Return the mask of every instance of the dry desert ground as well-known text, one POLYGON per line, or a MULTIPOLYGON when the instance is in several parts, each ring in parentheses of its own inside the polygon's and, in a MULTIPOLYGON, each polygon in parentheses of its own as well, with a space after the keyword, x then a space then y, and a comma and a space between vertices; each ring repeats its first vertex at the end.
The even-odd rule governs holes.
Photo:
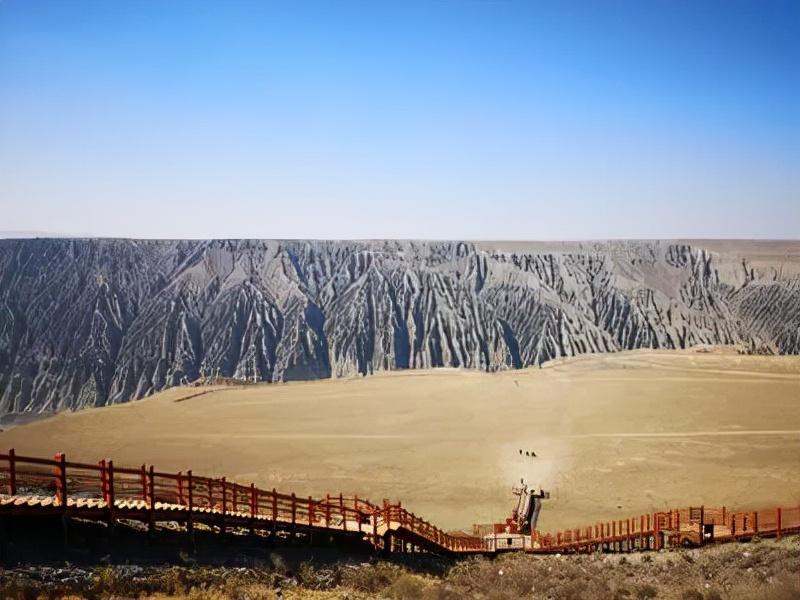
POLYGON ((601 519, 622 518, 661 508, 703 504, 739 508, 800 505, 800 358, 747 356, 716 349, 709 351, 640 351, 556 361, 539 368, 491 374, 449 369, 381 374, 363 378, 211 388, 175 388, 138 402, 59 415, 0 432, 0 447, 15 447, 18 453, 45 455, 64 450, 70 460, 89 461, 112 456, 117 464, 154 463, 159 470, 187 470, 307 495, 343 491, 376 500, 399 499, 412 511, 446 528, 468 528, 474 522, 502 520, 514 505, 510 488, 520 477, 553 492, 542 513, 541 530, 592 524, 601 519), (524 456, 524 451, 535 451, 536 458, 524 456))

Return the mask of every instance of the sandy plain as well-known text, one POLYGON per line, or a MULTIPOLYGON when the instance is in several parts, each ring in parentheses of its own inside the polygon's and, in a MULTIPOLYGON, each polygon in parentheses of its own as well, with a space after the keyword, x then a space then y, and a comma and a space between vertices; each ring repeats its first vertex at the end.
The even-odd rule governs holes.
POLYGON ((92 461, 111 456, 117 464, 154 464, 160 470, 187 470, 305 495, 344 491, 374 500, 401 499, 406 507, 444 527, 469 529, 471 524, 503 520, 515 503, 509 489, 520 477, 553 493, 543 510, 540 530, 575 527, 663 508, 703 504, 741 509, 800 504, 800 357, 743 356, 727 350, 702 351, 639 351, 554 361, 541 368, 495 373, 444 369, 388 373, 362 378, 245 386, 174 388, 138 402, 59 415, 0 432, 0 447, 15 447, 19 454, 48 455, 64 450, 70 460, 92 461))

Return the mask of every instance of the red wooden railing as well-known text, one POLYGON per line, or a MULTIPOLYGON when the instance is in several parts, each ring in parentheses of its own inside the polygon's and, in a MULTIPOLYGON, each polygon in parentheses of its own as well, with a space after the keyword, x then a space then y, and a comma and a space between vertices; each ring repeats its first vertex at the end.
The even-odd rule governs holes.
POLYGON ((406 510, 399 502, 395 504, 384 502, 384 507, 378 514, 378 522, 388 523, 392 522, 397 523, 409 531, 445 549, 456 552, 484 551, 488 550, 486 543, 481 538, 469 536, 456 536, 446 533, 426 520, 406 510))
POLYGON ((742 512, 728 511, 726 507, 712 508, 702 506, 645 514, 637 517, 600 523, 591 526, 545 534, 533 532, 533 550, 550 552, 593 551, 599 548, 611 551, 626 551, 634 549, 657 549, 702 544, 712 541, 721 542, 758 536, 763 537, 779 537, 792 533, 800 533, 800 506, 788 508, 781 507, 742 512))
POLYGON ((225 530, 227 516, 235 517, 238 526, 245 519, 267 521, 274 524, 315 527, 363 533, 376 547, 382 544, 381 531, 400 528, 433 546, 455 552, 479 551, 483 549, 482 540, 450 535, 395 503, 385 501, 379 506, 357 496, 327 495, 323 498, 304 497, 256 487, 254 483, 243 485, 225 478, 212 478, 194 475, 192 471, 169 473, 157 471, 152 465, 142 465, 136 468, 116 466, 112 460, 104 459, 95 464, 67 461, 63 452, 50 459, 17 455, 12 448, 7 454, 0 454, 0 487, 10 495, 30 495, 53 494, 55 506, 67 507, 69 498, 97 498, 104 502, 104 510, 112 512, 124 508, 136 507, 154 513, 160 505, 178 506, 187 509, 187 527, 192 528, 193 513, 213 512, 222 516, 221 529, 225 530))
MULTIPOLYGON (((151 525, 158 510, 179 508, 186 512, 186 527, 191 530, 194 519, 208 513, 220 516, 219 527, 224 532, 228 522, 231 527, 269 528, 304 527, 359 532, 378 548, 384 544, 383 535, 387 530, 406 543, 424 545, 457 553, 491 552, 495 545, 480 538, 449 534, 396 503, 384 500, 380 506, 357 496, 327 495, 323 498, 305 497, 259 488, 252 483, 244 485, 223 478, 212 478, 194 475, 192 471, 169 473, 157 471, 153 466, 117 467, 112 460, 102 460, 95 464, 67 461, 63 453, 49 459, 17 455, 13 449, 0 456, 0 490, 11 496, 51 496, 53 506, 66 508, 82 499, 102 500, 106 516, 112 518, 117 511, 142 510, 151 525)), ((791 533, 800 533, 800 506, 752 511, 732 511, 701 506, 658 512, 545 534, 535 531, 524 547, 535 552, 628 551, 634 549, 657 549, 754 537, 778 537, 791 533)))

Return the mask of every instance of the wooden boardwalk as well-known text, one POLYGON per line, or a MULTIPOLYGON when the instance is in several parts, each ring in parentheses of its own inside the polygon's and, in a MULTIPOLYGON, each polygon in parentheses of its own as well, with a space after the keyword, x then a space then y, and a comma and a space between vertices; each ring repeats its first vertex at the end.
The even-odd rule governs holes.
POLYGON ((365 539, 380 551, 417 549, 445 553, 469 554, 484 552, 483 542, 477 538, 450 535, 396 503, 386 501, 376 504, 355 496, 327 495, 323 498, 305 497, 258 488, 252 483, 246 485, 223 478, 211 478, 194 475, 192 471, 165 473, 145 464, 135 468, 116 466, 112 460, 102 460, 94 464, 67 461, 63 453, 51 459, 18 455, 11 449, 7 454, 0 454, 0 486, 6 493, 0 495, 0 515, 12 516, 55 515, 113 523, 120 520, 140 521, 153 530, 157 523, 178 523, 191 536, 195 527, 201 526, 220 533, 245 533, 287 538, 304 537, 310 540, 349 537, 365 539))
POLYGON ((357 496, 329 495, 320 498, 302 497, 227 480, 194 475, 192 471, 165 474, 146 464, 134 468, 116 466, 111 459, 92 464, 67 461, 63 453, 51 458, 19 456, 11 449, 0 458, 0 517, 60 516, 104 522, 137 521, 154 530, 159 523, 174 523, 191 536, 197 527, 220 533, 259 535, 274 540, 303 538, 309 542, 343 539, 367 540, 378 552, 423 551, 454 555, 489 554, 504 551, 524 551, 533 553, 655 550, 756 537, 775 537, 800 532, 800 507, 741 512, 698 507, 660 512, 547 534, 536 531, 523 539, 502 533, 485 536, 452 535, 408 511, 398 502, 373 503, 357 496))
POLYGON ((543 551, 574 552, 591 552, 596 551, 627 552, 639 550, 655 550, 751 539, 755 537, 779 537, 800 533, 800 506, 787 508, 780 507, 754 511, 729 511, 725 507, 715 508, 701 506, 652 513, 630 518, 600 523, 585 527, 561 531, 555 534, 542 534, 534 532, 533 545, 543 551))

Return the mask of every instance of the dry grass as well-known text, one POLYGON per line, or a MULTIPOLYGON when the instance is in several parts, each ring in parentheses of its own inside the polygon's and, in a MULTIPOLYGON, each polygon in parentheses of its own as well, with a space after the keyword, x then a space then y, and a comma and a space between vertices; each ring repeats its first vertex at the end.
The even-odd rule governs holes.
POLYGON ((510 600, 514 598, 542 598, 578 600, 665 598, 679 600, 734 600, 799 597, 800 547, 795 540, 792 546, 772 544, 724 547, 653 555, 652 560, 641 560, 644 555, 582 556, 551 557, 540 559, 511 554, 497 561, 479 560, 463 563, 454 568, 442 582, 440 598, 485 598, 489 600, 510 600))
POLYGON ((201 600, 324 600, 336 598, 354 600, 458 600, 471 598, 483 600, 646 600, 650 598, 674 600, 787 600, 800 597, 800 538, 779 541, 770 541, 655 554, 556 556, 539 557, 511 554, 494 559, 478 558, 461 561, 440 577, 420 573, 394 563, 345 564, 319 568, 304 564, 294 572, 277 569, 168 568, 141 570, 135 573, 110 567, 95 569, 85 580, 59 584, 6 572, 1 578, 0 598, 18 600, 50 599, 68 597, 96 600, 111 598, 137 598, 201 600))

